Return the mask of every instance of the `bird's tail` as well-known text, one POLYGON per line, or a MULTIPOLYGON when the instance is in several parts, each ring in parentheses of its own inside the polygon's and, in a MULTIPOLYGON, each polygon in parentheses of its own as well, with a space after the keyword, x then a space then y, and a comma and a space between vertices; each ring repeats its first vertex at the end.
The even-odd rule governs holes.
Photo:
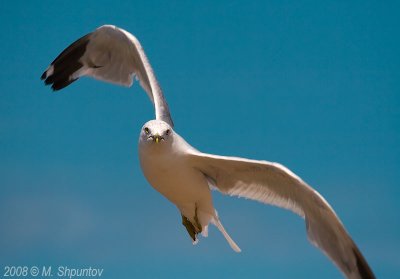
POLYGON ((216 213, 212 220, 212 223, 218 228, 225 238, 231 247, 235 252, 241 252, 241 250, 239 247, 233 240, 229 235, 224 228, 217 215, 216 213))

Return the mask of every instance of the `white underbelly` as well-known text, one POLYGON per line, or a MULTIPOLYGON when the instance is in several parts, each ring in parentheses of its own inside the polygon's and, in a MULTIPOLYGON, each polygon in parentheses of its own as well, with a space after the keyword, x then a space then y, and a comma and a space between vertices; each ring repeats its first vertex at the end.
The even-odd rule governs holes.
POLYGON ((146 178, 151 185, 155 189, 181 209, 188 206, 192 207, 196 205, 208 211, 213 210, 210 190, 206 180, 203 174, 197 170, 192 168, 185 163, 178 160, 172 157, 166 158, 162 156, 156 158, 153 156, 144 156, 142 155, 140 159, 143 172, 146 178))

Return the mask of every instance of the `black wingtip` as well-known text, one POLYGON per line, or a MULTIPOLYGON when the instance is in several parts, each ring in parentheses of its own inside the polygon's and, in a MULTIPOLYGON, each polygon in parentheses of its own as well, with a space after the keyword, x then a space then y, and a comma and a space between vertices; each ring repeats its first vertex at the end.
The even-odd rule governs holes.
POLYGON ((356 260, 357 267, 360 275, 362 279, 374 279, 376 278, 374 274, 366 261, 359 250, 357 248, 353 250, 356 260))
POLYGON ((47 70, 42 73, 44 74, 42 74, 40 79, 42 80, 46 79, 47 74, 47 70))
POLYGON ((79 39, 66 48, 51 64, 51 72, 49 75, 48 68, 41 76, 41 80, 44 80, 45 85, 52 85, 51 87, 53 91, 57 91, 64 88, 73 82, 77 80, 77 78, 71 78, 77 71, 83 67, 83 63, 79 59, 84 55, 88 43, 90 34, 88 34, 79 39))
POLYGON ((53 83, 52 79, 46 78, 44 81, 45 85, 49 85, 53 83))

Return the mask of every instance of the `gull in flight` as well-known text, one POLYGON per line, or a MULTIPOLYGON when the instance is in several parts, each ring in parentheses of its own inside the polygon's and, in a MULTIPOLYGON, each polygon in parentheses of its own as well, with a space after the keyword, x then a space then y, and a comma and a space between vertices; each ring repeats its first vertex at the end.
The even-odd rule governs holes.
POLYGON ((154 105, 156 119, 146 122, 140 132, 139 143, 139 155, 142 170, 149 183, 159 192, 177 206, 181 214, 182 222, 194 244, 198 242, 198 233, 207 236, 209 223, 214 224, 222 233, 234 251, 241 251, 223 227, 213 204, 211 190, 215 189, 226 195, 243 197, 290 210, 304 219, 308 237, 311 243, 323 251, 336 265, 347 278, 356 279, 376 278, 367 262, 330 205, 320 194, 287 168, 277 163, 202 153, 190 145, 175 130, 168 106, 154 73, 139 41, 130 33, 120 28, 110 25, 104 25, 79 39, 66 48, 50 65, 40 78, 55 91, 62 89, 83 76, 89 76, 99 80, 130 87, 133 83, 134 78, 138 79, 154 105))

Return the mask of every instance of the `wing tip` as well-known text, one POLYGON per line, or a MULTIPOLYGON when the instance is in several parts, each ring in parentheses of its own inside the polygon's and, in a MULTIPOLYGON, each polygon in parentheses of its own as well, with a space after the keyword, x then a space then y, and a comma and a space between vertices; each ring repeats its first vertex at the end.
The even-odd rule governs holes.
POLYGON ((374 279, 376 278, 372 270, 363 256, 356 246, 353 250, 354 255, 356 259, 356 263, 358 271, 362 279, 374 279))
POLYGON ((43 73, 40 78, 41 80, 45 80, 47 76, 47 70, 44 72, 43 73))
POLYGON ((84 67, 84 63, 82 63, 81 59, 86 52, 87 46, 90 40, 91 33, 89 33, 74 42, 62 51, 44 72, 41 76, 41 80, 44 80, 45 85, 49 85, 52 84, 51 88, 55 91, 60 90, 67 86, 79 78, 79 71, 84 67))
POLYGON ((56 79, 54 76, 55 75, 48 75, 48 71, 45 71, 42 75, 40 79, 43 80, 45 85, 47 86, 51 85, 51 90, 54 92, 58 91, 66 87, 78 79, 76 78, 77 79, 65 78, 66 77, 56 79))

